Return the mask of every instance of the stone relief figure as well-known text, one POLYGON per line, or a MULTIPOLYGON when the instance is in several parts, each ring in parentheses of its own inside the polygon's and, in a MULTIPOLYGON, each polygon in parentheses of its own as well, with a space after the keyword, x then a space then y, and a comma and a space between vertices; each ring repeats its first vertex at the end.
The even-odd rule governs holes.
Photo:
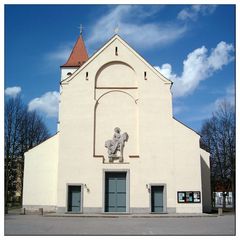
POLYGON ((105 146, 108 150, 108 155, 110 163, 111 161, 112 163, 114 159, 119 159, 120 162, 123 162, 123 151, 125 144, 126 141, 128 141, 128 135, 125 131, 123 134, 120 134, 121 131, 119 127, 117 127, 114 129, 114 133, 113 138, 112 140, 108 140, 105 142, 105 146), (117 156, 118 151, 120 151, 120 156, 117 156))

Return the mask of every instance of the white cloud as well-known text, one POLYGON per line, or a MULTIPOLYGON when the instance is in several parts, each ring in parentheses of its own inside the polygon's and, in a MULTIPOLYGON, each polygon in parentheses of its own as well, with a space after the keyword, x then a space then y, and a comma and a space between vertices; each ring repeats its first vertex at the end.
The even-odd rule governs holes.
POLYGON ((193 20, 193 21, 197 20, 200 15, 207 15, 212 14, 215 10, 217 6, 215 5, 192 5, 191 7, 185 8, 179 12, 177 18, 181 20, 193 20))
POLYGON ((30 101, 28 105, 28 110, 31 111, 35 111, 33 110, 40 111, 45 114, 46 114, 47 117, 56 117, 58 113, 59 99, 59 93, 55 91, 51 92, 48 92, 38 98, 36 98, 30 101))
POLYGON ((15 98, 21 91, 21 87, 17 86, 13 86, 15 87, 9 87, 5 89, 5 94, 8 96, 15 98))
POLYGON ((234 59, 233 55, 234 49, 233 44, 228 44, 222 41, 217 44, 216 48, 212 49, 208 57, 208 49, 204 46, 196 49, 192 52, 188 54, 187 58, 183 62, 183 73, 179 76, 173 73, 172 68, 170 64, 164 64, 160 67, 158 66, 154 67, 159 71, 166 77, 174 82, 173 87, 173 93, 174 97, 179 97, 187 95, 191 93, 196 89, 200 82, 208 78, 213 75, 215 71, 222 69, 223 66, 226 65, 234 59))
POLYGON ((152 22, 149 22, 149 16, 153 15, 162 8, 156 6, 152 8, 145 9, 145 7, 133 5, 120 5, 115 7, 97 21, 96 25, 94 26, 90 35, 91 37, 87 40, 87 44, 93 48, 97 45, 101 44, 114 35, 115 29, 118 25, 120 35, 134 46, 144 48, 155 45, 160 44, 165 44, 175 40, 183 36, 186 30, 187 30, 185 26, 181 26, 178 24, 164 24, 152 22))
POLYGON ((156 69, 163 75, 168 79, 172 80, 170 81, 175 81, 173 80, 177 79, 177 75, 172 73, 172 66, 170 64, 166 63, 164 64, 160 67, 158 66, 154 66, 155 70, 156 69))
POLYGON ((209 65, 213 68, 211 69, 217 70, 222 68, 222 66, 227 65, 229 61, 233 60, 235 58, 232 56, 228 54, 234 50, 234 49, 232 44, 228 44, 222 41, 217 45, 218 46, 214 49, 213 49, 211 54, 208 59, 209 65))

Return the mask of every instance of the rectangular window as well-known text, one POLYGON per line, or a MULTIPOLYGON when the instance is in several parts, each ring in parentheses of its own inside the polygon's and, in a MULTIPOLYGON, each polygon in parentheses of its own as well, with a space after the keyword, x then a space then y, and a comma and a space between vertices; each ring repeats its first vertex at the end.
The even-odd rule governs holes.
POLYGON ((147 73, 148 72, 144 71, 144 80, 147 80, 147 73))

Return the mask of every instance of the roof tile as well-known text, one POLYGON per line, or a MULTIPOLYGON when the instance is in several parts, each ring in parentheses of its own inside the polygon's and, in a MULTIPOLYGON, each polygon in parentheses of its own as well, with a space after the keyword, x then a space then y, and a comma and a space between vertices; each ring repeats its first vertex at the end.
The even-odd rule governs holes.
POLYGON ((60 67, 79 67, 85 63, 88 59, 89 58, 88 55, 84 42, 82 35, 80 35, 77 40, 69 57, 66 63, 60 67))

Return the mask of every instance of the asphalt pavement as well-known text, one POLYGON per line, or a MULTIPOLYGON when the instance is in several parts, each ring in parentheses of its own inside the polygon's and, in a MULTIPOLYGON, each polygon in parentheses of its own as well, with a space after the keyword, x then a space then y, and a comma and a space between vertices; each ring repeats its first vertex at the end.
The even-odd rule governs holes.
POLYGON ((9 214, 5 215, 4 234, 8 236, 11 235, 32 235, 30 236, 38 235, 66 235, 70 236, 75 235, 96 235, 100 236, 113 235, 117 236, 124 235, 130 236, 133 235, 137 236, 142 235, 168 235, 179 236, 183 235, 185 236, 189 235, 194 236, 204 235, 211 236, 235 236, 235 215, 229 214, 221 216, 209 217, 205 216, 205 217, 164 217, 134 217, 130 216, 98 217, 93 216, 91 217, 58 217, 60 216, 49 217, 37 215, 19 215, 9 214))

